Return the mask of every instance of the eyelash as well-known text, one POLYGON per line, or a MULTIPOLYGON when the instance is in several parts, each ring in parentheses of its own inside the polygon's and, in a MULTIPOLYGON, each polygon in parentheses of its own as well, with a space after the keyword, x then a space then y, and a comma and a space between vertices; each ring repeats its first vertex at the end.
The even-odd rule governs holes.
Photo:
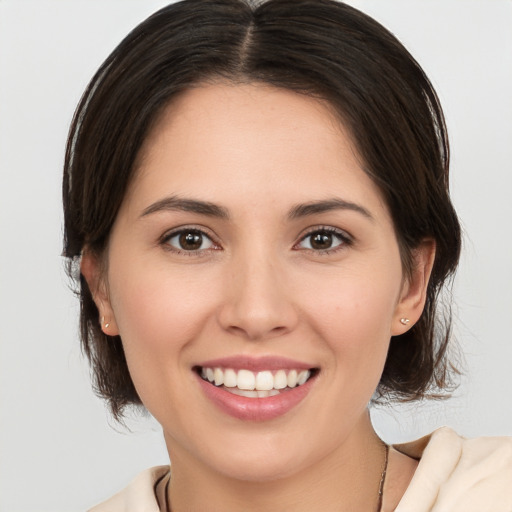
POLYGON ((332 254, 351 246, 353 243, 353 239, 349 234, 342 230, 329 226, 319 226, 312 228, 303 236, 301 238, 297 244, 295 244, 294 249, 296 248, 309 237, 318 234, 327 234, 336 237, 341 242, 336 246, 331 248, 323 249, 304 248, 303 250, 306 250, 315 254, 324 255, 332 254))
POLYGON ((219 245, 214 240, 212 236, 207 233, 204 229, 195 227, 183 227, 173 230, 163 235, 159 241, 160 244, 167 250, 176 254, 183 255, 191 257, 192 256, 198 257, 205 256, 208 252, 221 249, 219 245), (170 245, 170 240, 181 235, 187 235, 189 234, 202 236, 202 243, 209 240, 211 247, 204 249, 187 250, 170 245))
MULTIPOLYGON (((221 247, 214 240, 204 229, 196 227, 181 227, 165 234, 161 238, 159 242, 165 249, 176 254, 189 256, 201 257, 212 251, 221 250, 221 247), (205 238, 212 245, 204 249, 195 249, 187 250, 173 246, 169 243, 173 238, 189 234, 194 235, 198 235, 202 237, 201 244, 205 242, 205 238)), ((300 239, 293 247, 294 250, 304 250, 319 255, 333 254, 353 244, 353 238, 344 231, 330 226, 318 226, 311 229, 304 235, 300 239), (310 237, 319 234, 327 234, 336 237, 340 242, 337 246, 325 249, 300 248, 300 244, 310 237)))

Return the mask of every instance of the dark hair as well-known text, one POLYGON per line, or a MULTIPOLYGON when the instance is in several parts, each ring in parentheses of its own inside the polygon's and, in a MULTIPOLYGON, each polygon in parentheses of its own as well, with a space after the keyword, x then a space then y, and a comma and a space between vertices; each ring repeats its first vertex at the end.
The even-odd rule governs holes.
MULTIPOLYGON (((104 253, 112 226, 134 171, 134 164, 142 144, 159 113, 177 93, 204 82, 221 79, 236 83, 261 82, 327 100, 351 134, 364 168, 383 193, 393 219, 404 268, 410 269, 412 252, 426 237, 436 240, 436 255, 423 316, 408 332, 392 340, 376 397, 415 400, 446 388, 450 381, 447 347, 450 330, 450 314, 436 315, 436 306, 443 283, 456 269, 460 250, 460 227, 448 194, 449 149, 443 113, 436 94, 420 66, 393 35, 373 19, 351 7, 333 0, 271 0, 265 3, 240 0, 187 0, 164 7, 134 29, 103 63, 88 86, 78 106, 70 129, 65 160, 63 189, 65 220, 64 254, 68 259, 68 270, 74 275, 84 247, 99 256, 104 253)), ((120 337, 106 337, 99 326, 99 314, 85 279, 80 275, 81 327, 82 346, 91 363, 97 393, 107 399, 117 419, 126 405, 141 403, 129 374, 120 337)))

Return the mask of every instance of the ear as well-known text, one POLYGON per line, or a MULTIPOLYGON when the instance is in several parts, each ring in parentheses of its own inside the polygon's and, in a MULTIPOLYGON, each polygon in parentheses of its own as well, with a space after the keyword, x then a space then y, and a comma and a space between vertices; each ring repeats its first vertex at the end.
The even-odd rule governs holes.
POLYGON ((94 301, 99 312, 99 316, 98 321, 104 334, 111 336, 115 336, 119 334, 117 325, 109 296, 107 283, 105 279, 104 272, 101 262, 98 257, 89 250, 84 249, 81 260, 81 273, 84 277, 90 290, 94 301))
POLYGON ((426 239, 421 242, 419 246, 412 251, 412 266, 410 274, 404 280, 399 301, 395 310, 395 314, 392 322, 391 335, 394 336, 402 334, 411 328, 419 319, 423 311, 425 304, 428 285, 435 258, 436 246, 435 241, 431 239, 426 239))

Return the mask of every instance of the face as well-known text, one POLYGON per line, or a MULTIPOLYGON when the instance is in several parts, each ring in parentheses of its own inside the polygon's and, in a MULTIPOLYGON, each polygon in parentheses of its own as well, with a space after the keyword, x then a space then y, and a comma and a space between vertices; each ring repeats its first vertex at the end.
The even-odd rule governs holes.
MULTIPOLYGON (((107 270, 96 279, 96 299, 101 313, 109 323, 106 333, 121 336, 131 376, 143 403, 162 425, 173 463, 199 467, 237 478, 263 480, 285 476, 314 465, 345 448, 367 425, 367 404, 378 383, 385 361, 390 337, 407 329, 399 321, 405 315, 413 320, 421 313, 423 288, 405 280, 391 217, 378 189, 363 171, 351 140, 326 106, 313 98, 266 86, 217 84, 189 90, 168 106, 142 148, 138 169, 113 227, 107 255, 107 270)), ((90 281, 100 271, 87 259, 82 269, 90 281)))

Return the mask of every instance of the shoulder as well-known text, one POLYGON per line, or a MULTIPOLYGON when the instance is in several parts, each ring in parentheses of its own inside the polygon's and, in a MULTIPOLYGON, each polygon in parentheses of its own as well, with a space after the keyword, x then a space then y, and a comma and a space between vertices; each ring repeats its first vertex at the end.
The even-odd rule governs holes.
POLYGON ((126 488, 116 494, 109 499, 92 508, 87 512, 159 512, 160 510, 156 494, 156 489, 158 484, 169 475, 170 470, 169 466, 157 466, 146 470, 137 475, 126 488))
POLYGON ((415 442, 394 446, 399 451, 420 461, 408 488, 395 512, 512 512, 512 437, 483 437, 471 439, 464 438, 448 427, 444 427, 415 442))

